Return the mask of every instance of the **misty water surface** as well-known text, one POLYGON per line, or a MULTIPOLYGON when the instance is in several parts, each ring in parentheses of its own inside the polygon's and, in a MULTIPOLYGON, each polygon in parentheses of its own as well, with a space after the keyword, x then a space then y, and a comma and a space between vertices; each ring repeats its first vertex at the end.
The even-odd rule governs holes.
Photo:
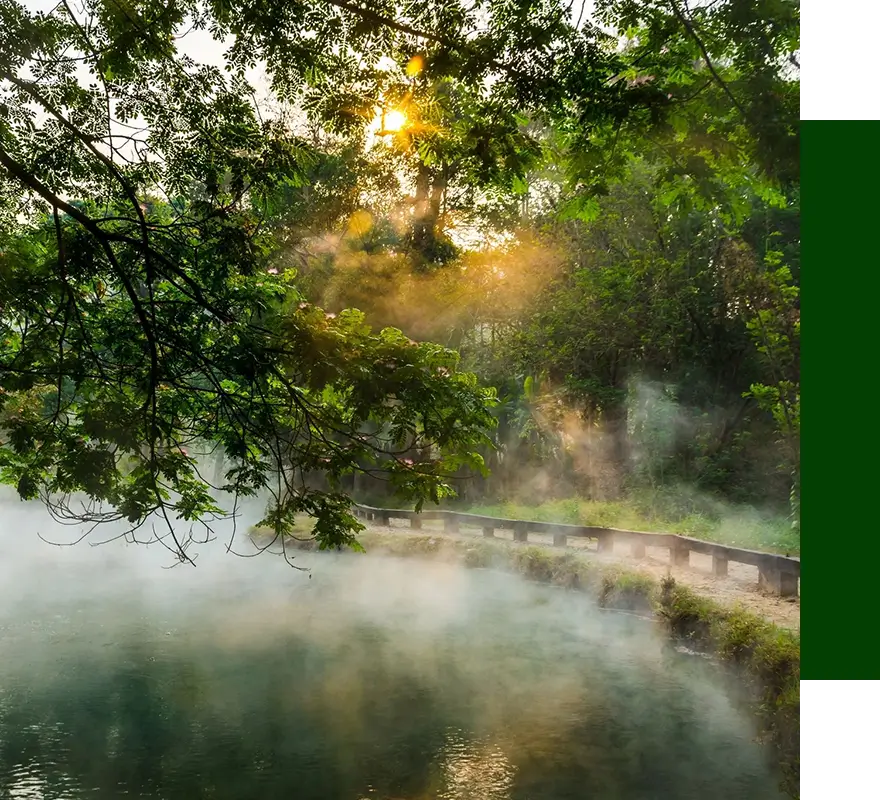
POLYGON ((37 512, 5 504, 0 509, 0 798, 290 798, 324 800, 508 800, 582 798, 658 800, 779 798, 767 749, 754 742, 753 719, 730 700, 728 683, 713 665, 677 654, 646 621, 599 612, 583 597, 498 574, 421 561, 352 555, 302 555, 296 563, 313 568, 311 578, 270 555, 247 559, 226 555, 220 542, 202 548, 197 568, 162 569, 170 557, 159 549, 115 544, 56 549, 35 539, 37 512))

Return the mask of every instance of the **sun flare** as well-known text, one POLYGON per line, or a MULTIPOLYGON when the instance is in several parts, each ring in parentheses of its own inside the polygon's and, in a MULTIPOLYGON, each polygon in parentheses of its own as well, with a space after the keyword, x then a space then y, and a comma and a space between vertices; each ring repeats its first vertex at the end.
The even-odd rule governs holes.
POLYGON ((392 133, 399 132, 405 125, 407 121, 407 117, 406 114, 398 110, 393 110, 388 112, 384 115, 383 128, 383 132, 392 133))

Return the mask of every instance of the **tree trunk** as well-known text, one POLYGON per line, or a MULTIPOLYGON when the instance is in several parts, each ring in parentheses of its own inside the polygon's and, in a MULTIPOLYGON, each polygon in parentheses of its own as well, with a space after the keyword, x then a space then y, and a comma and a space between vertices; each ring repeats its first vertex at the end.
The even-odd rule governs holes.
POLYGON ((414 250, 419 253, 424 261, 433 261, 434 244, 436 240, 442 205, 448 181, 444 172, 436 172, 422 164, 419 169, 416 181, 416 190, 414 208, 414 219, 412 233, 412 239, 414 250))

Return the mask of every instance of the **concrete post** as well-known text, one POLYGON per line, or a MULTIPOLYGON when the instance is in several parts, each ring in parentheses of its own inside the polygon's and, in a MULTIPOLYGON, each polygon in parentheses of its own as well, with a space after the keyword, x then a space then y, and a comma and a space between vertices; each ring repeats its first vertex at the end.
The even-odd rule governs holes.
POLYGON ((720 577, 726 577, 728 574, 728 559, 726 556, 718 555, 713 555, 713 571, 715 576, 720 577))
POLYGON ((515 542, 527 542, 528 536, 528 527, 527 523, 518 522, 514 524, 513 537, 515 542))
POLYGON ((784 572, 774 567, 763 567, 759 569, 759 589, 781 596, 797 596, 798 592, 798 576, 792 573, 784 572))
POLYGON ((598 537, 597 542, 597 548, 598 552, 613 553, 613 535, 608 534, 598 537))
POLYGON ((488 538, 494 538, 495 536, 494 532, 494 528, 490 526, 483 526, 482 533, 483 537, 488 538))
POLYGON ((458 519, 451 514, 444 517, 444 531, 448 533, 459 533, 459 524, 458 519))
POLYGON ((688 548, 679 544, 677 544, 670 548, 671 562, 673 566, 681 566, 685 567, 689 566, 689 558, 690 552, 688 548))
POLYGON ((644 559, 646 556, 646 547, 643 541, 636 541, 632 542, 631 549, 631 554, 633 558, 638 559, 644 559))
POLYGON ((418 515, 414 514, 414 515, 410 516, 410 527, 413 529, 422 529, 422 520, 418 515))
POLYGON ((780 576, 780 594, 784 597, 796 597, 799 592, 799 577, 791 573, 782 572, 780 576))
POLYGON ((561 547, 567 546, 567 535, 563 533, 553 533, 553 542, 554 546, 561 547))

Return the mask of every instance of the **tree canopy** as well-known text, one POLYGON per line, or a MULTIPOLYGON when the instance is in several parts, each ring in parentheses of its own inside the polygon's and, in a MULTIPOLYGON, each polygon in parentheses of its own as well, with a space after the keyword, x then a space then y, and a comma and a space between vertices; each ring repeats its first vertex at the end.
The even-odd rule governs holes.
POLYGON ((772 412, 788 440, 797 434, 796 278, 791 273, 798 233, 785 234, 785 250, 769 245, 771 219, 794 207, 798 182, 797 3, 786 0, 727 0, 691 7, 677 0, 602 0, 592 21, 558 0, 434 0, 425 3, 312 0, 305 2, 64 0, 46 13, 0 0, 0 475, 25 498, 41 497, 61 517, 90 522, 125 519, 133 530, 148 526, 184 560, 195 531, 245 495, 271 494, 266 520, 281 535, 299 512, 311 514, 322 546, 352 543, 359 528, 342 487, 347 474, 371 473, 420 503, 450 495, 456 472, 484 470, 503 413, 495 407, 496 390, 516 375, 543 373, 609 420, 620 407, 628 366, 650 364, 657 372, 730 370, 755 341, 768 366, 743 381, 722 376, 696 404, 743 395, 772 412), (514 319, 487 308, 497 289, 484 280, 498 266, 483 245, 497 239, 502 250, 532 240, 566 250, 556 275, 530 290, 534 301, 514 319), (505 358, 473 348, 474 325, 502 324, 505 358), (217 42, 222 67, 185 52, 191 32, 217 42), (219 447, 228 461, 219 483, 205 476, 204 454, 219 447), (382 281, 412 290, 413 304, 382 303, 382 281), (273 105, 261 102, 248 75, 264 68, 273 105), (459 355, 436 341, 461 347, 483 379, 460 369, 459 355), (446 315, 417 303, 446 296, 446 315), (668 332, 699 329, 702 345, 668 332), (179 519, 196 526, 182 535, 179 519))

